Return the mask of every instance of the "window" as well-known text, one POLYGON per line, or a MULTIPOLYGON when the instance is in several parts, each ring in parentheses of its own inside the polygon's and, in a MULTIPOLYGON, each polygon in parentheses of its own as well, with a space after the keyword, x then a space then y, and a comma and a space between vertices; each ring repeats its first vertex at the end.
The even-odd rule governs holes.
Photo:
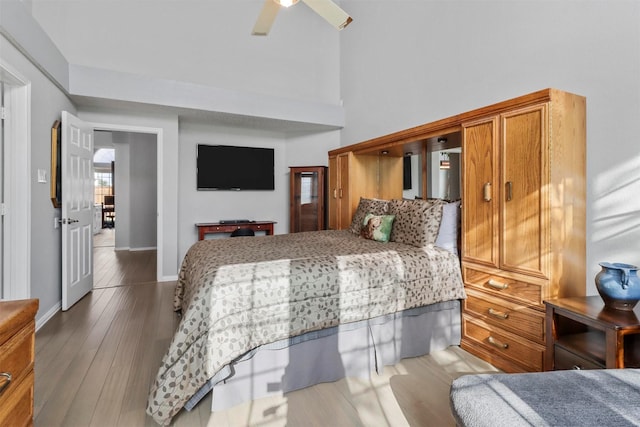
POLYGON ((94 201, 97 205, 103 203, 105 195, 111 195, 113 191, 113 181, 113 177, 111 172, 99 172, 97 169, 94 173, 94 188, 95 186, 94 195, 94 201))
POLYGON ((99 204, 104 203, 104 195, 114 195, 113 169, 114 161, 114 149, 108 148, 99 148, 94 155, 94 203, 99 204))

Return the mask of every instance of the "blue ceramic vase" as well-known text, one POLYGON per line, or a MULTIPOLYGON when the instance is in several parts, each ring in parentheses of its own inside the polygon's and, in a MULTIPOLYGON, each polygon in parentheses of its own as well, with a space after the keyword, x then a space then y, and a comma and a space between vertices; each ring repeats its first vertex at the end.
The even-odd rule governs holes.
POLYGON ((603 262, 598 264, 603 268, 595 277, 596 287, 606 306, 617 310, 632 311, 637 303, 640 299, 640 278, 637 274, 638 267, 628 264, 603 262))

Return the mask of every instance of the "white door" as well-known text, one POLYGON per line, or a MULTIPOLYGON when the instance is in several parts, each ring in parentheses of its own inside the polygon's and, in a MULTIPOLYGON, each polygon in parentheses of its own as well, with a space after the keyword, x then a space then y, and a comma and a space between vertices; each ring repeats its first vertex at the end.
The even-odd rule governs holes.
POLYGON ((93 170, 93 130, 91 126, 63 110, 62 115, 61 172, 62 192, 61 196, 62 214, 62 310, 67 310, 93 289, 92 231, 94 195, 93 170))

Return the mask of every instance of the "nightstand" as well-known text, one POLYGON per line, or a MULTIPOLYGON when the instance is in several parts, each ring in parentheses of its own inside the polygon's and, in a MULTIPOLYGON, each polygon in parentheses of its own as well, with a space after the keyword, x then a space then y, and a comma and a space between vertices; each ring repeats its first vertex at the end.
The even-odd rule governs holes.
POLYGON ((545 301, 546 311, 546 338, 545 371, 568 369, 590 369, 640 367, 640 305, 633 311, 624 311, 606 308, 600 296, 565 298, 545 301))

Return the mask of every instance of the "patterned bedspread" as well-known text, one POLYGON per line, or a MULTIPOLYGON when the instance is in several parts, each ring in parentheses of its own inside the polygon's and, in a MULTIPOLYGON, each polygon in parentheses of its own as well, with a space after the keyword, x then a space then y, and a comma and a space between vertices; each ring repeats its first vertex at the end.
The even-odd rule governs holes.
POLYGON ((344 323, 358 321, 411 308, 465 297, 458 258, 450 252, 432 246, 421 248, 392 242, 384 243, 360 238, 348 230, 311 232, 269 236, 245 237, 199 241, 190 248, 182 263, 175 294, 174 309, 182 311, 182 318, 163 361, 149 395, 147 411, 159 424, 168 424, 189 398, 220 369, 251 349, 277 340, 344 323))

